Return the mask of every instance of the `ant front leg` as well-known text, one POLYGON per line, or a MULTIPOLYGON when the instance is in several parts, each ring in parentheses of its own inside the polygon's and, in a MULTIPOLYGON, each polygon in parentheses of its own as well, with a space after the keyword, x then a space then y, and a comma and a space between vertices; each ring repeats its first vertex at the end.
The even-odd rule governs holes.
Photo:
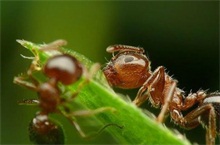
POLYGON ((15 77, 13 81, 14 83, 27 88, 28 89, 35 91, 39 91, 36 89, 38 89, 39 83, 32 75, 33 64, 32 63, 28 71, 27 72, 27 76, 21 76, 15 77), (25 79, 30 79, 30 81, 28 81, 25 79), (27 77, 29 78, 26 78, 27 77))
MULTIPOLYGON (((32 71, 40 70, 40 67, 38 65, 39 58, 38 55, 37 55, 32 62, 28 70, 27 69, 27 74, 22 76, 15 77, 13 81, 16 84, 24 87, 28 89, 32 90, 36 92, 38 92, 38 88, 39 84, 38 80, 35 79, 32 74, 34 72, 32 71), (27 81, 28 80, 30 81, 27 81)), ((24 100, 18 101, 18 104, 21 105, 39 105, 39 100, 33 99, 26 99, 24 100)))
MULTIPOLYGON (((21 77, 15 77, 14 79, 14 83, 27 88, 29 89, 37 92, 38 90, 38 86, 35 84, 31 82, 27 81, 25 81, 23 77, 19 76, 21 77)), ((18 101, 18 104, 21 105, 39 105, 39 100, 35 99, 26 99, 18 101)))
POLYGON ((159 122, 163 122, 165 114, 167 114, 169 104, 174 94, 176 87, 176 81, 174 80, 165 73, 165 69, 162 65, 155 70, 143 85, 139 90, 137 95, 134 101, 133 102, 138 106, 139 106, 150 97, 151 104, 155 107, 159 107, 161 105, 163 106, 161 111, 157 118, 158 123, 159 122), (145 91, 147 88, 147 92, 145 95, 145 91))
POLYGON ((27 71, 26 76, 22 75, 24 76, 19 76, 14 78, 13 82, 16 84, 21 85, 19 86, 23 86, 31 90, 36 91, 37 91, 37 87, 39 86, 39 82, 33 77, 33 71, 39 70, 37 71, 41 70, 41 69, 38 64, 40 63, 38 63, 39 61, 39 57, 37 53, 36 54, 36 55, 27 71), (26 81, 26 80, 25 81, 26 77, 28 77, 27 79, 30 79, 30 81, 26 81))
POLYGON ((28 89, 35 91, 37 91, 37 85, 32 82, 26 81, 25 81, 24 77, 20 76, 19 77, 15 77, 13 81, 15 84, 25 87, 28 89))
POLYGON ((135 105, 139 106, 143 103, 150 97, 150 100, 153 106, 158 107, 162 101, 164 97, 163 98, 163 93, 165 85, 165 71, 163 66, 161 66, 157 68, 145 82, 141 88, 139 90, 136 96, 136 97, 133 102, 135 105), (144 91, 148 90, 147 91, 147 92, 144 91))

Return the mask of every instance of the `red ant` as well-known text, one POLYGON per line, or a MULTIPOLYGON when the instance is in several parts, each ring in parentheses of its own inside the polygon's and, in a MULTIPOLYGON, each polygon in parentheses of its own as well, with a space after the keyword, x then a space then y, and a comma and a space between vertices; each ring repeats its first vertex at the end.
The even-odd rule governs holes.
POLYGON ((109 47, 105 50, 110 53, 119 52, 114 56, 103 70, 103 71, 110 85, 116 87, 124 89, 140 88, 133 102, 135 105, 139 106, 143 103, 148 99, 154 107, 162 107, 161 111, 157 118, 157 122, 163 122, 165 116, 169 112, 172 119, 175 123, 182 127, 186 129, 191 129, 196 127, 201 123, 206 129, 206 145, 214 145, 216 136, 220 132, 217 124, 220 118, 220 93, 214 93, 208 94, 204 91, 200 90, 195 93, 191 93, 185 96, 184 91, 176 87, 177 81, 167 74, 164 67, 160 66, 153 72, 151 71, 150 66, 150 62, 148 58, 144 54, 144 49, 142 48, 124 45, 114 45, 109 47), (183 116, 182 112, 191 109, 195 104, 198 107, 187 114, 188 115, 183 116))
MULTIPOLYGON (((32 142, 36 144, 64 144, 64 136, 62 128, 59 125, 49 118, 50 113, 59 113, 65 116, 75 127, 82 137, 87 137, 78 124, 74 119, 74 117, 79 116, 87 116, 102 112, 107 110, 114 111, 114 108, 108 107, 99 108, 95 110, 85 110, 70 112, 70 109, 68 107, 68 103, 74 99, 77 95, 82 86, 90 80, 94 72, 86 73, 86 70, 80 62, 74 57, 68 54, 58 54, 48 59, 46 63, 43 67, 43 73, 49 78, 46 82, 42 83, 35 79, 33 75, 33 71, 39 70, 39 57, 37 54, 36 56, 27 72, 28 79, 30 79, 30 81, 25 80, 24 76, 14 77, 14 83, 20 85, 37 92, 40 100, 30 99, 21 101, 20 104, 37 104, 41 109, 36 115, 31 122, 29 126, 29 137, 32 142), (61 96, 61 91, 58 85, 58 83, 65 85, 70 85, 74 83, 80 79, 83 74, 85 74, 86 80, 80 84, 76 92, 69 98, 65 98, 61 96)), ((58 40, 50 44, 46 45, 40 48, 41 51, 56 50, 60 47, 66 44, 66 40, 58 40)), ((100 67, 95 63, 90 70, 96 71, 100 67)), ((108 126, 113 125, 122 128, 117 125, 113 124, 108 124, 101 129, 98 133, 108 126)), ((24 42, 18 39, 18 42, 22 44, 24 42)))

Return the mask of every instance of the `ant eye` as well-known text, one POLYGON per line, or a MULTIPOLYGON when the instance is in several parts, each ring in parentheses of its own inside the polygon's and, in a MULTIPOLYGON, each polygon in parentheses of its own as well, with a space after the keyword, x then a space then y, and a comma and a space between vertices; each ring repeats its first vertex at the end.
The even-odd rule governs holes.
POLYGON ((34 143, 35 144, 64 144, 64 134, 63 130, 60 125, 56 124, 50 120, 49 120, 47 115, 37 115, 31 122, 29 125, 29 135, 30 141, 34 143))
POLYGON ((147 59, 144 58, 140 56, 132 55, 123 55, 119 56, 114 62, 116 68, 118 64, 118 66, 122 66, 122 65, 127 68, 130 69, 128 68, 132 69, 132 67, 135 67, 137 69, 147 69, 148 65, 148 63, 147 59))
POLYGON ((131 62, 135 59, 131 56, 127 56, 129 57, 125 57, 124 60, 125 63, 131 62))
POLYGON ((66 54, 62 55, 58 55, 53 57, 49 59, 44 68, 44 72, 48 77, 57 79, 59 81, 66 85, 71 84, 78 80, 81 77, 82 73, 82 67, 78 61, 77 60, 77 59, 70 55, 66 54))

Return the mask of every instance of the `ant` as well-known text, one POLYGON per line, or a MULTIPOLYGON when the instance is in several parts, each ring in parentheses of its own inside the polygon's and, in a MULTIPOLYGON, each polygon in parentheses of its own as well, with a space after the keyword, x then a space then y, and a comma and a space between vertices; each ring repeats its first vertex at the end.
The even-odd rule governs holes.
MULTIPOLYGON (((88 72, 78 60, 74 57, 68 54, 58 54, 53 56, 48 59, 43 67, 43 72, 48 79, 46 82, 40 83, 33 75, 33 71, 40 70, 39 63, 39 56, 36 51, 36 55, 29 68, 26 75, 28 76, 29 81, 25 80, 24 76, 14 77, 14 83, 25 87, 34 91, 38 93, 38 100, 34 99, 30 99, 24 100, 19 102, 19 104, 34 105, 38 105, 40 107, 40 111, 36 113, 36 115, 31 122, 29 126, 29 137, 32 142, 36 144, 64 144, 64 134, 62 128, 56 122, 49 118, 49 115, 53 113, 59 113, 66 117, 75 127, 76 129, 82 137, 88 137, 81 129, 77 122, 74 120, 76 116, 88 116, 103 112, 108 110, 111 111, 115 111, 114 108, 109 107, 105 107, 99 108, 95 110, 83 110, 72 112, 70 112, 70 108, 68 108, 68 103, 72 101, 76 97, 80 90, 82 86, 90 80, 94 72, 88 72), (71 97, 67 98, 62 97, 61 93, 61 89, 59 87, 60 84, 65 85, 70 85, 78 81, 83 75, 85 75, 85 81, 80 84, 79 85, 75 93, 73 93, 71 97)), ((66 44, 66 40, 58 40, 46 45, 42 46, 38 51, 43 51, 56 50, 60 47, 66 44)), ((96 72, 99 68, 99 64, 94 64, 91 68, 91 70, 96 72)), ((121 127, 115 124, 108 124, 103 127, 98 133, 99 133, 105 128, 111 125, 121 128, 121 127)), ((23 43, 22 39, 17 41, 22 44, 23 43)))
POLYGON ((104 68, 103 71, 105 75, 110 86, 126 89, 140 88, 133 102, 138 107, 148 99, 155 108, 162 107, 162 109, 157 118, 158 122, 162 123, 166 115, 170 114, 172 120, 181 127, 187 129, 191 129, 196 127, 201 123, 206 129, 206 145, 214 145, 216 136, 220 131, 219 125, 220 113, 220 93, 217 92, 209 94, 202 90, 200 90, 195 93, 191 93, 185 96, 184 91, 177 87, 177 80, 174 79, 165 72, 165 66, 159 66, 156 70, 152 72, 150 66, 150 62, 148 58, 144 53, 144 49, 139 47, 130 46, 124 45, 115 45, 107 47, 106 51, 114 55, 104 68), (183 112, 193 108, 196 104, 197 107, 184 116, 183 112), (114 54, 115 52, 119 52, 115 55, 114 54))

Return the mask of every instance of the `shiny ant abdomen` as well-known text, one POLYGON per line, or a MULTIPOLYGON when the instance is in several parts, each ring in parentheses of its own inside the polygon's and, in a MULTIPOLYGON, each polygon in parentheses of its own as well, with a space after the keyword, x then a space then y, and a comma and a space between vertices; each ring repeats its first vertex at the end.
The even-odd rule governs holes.
POLYGON ((135 105, 139 106, 143 103, 148 99, 154 107, 162 107, 161 111, 157 118, 157 122, 163 122, 165 115, 169 112, 172 119, 175 123, 182 127, 186 129, 192 129, 201 124, 206 127, 206 141, 207 145, 214 145, 216 136, 219 132, 220 111, 220 93, 216 92, 216 93, 207 94, 205 90, 200 90, 195 93, 191 93, 186 96, 183 90, 180 89, 176 86, 178 81, 174 79, 165 72, 165 68, 163 66, 159 66, 156 70, 152 72, 150 66, 150 62, 148 58, 144 54, 144 49, 142 48, 124 45, 114 45, 107 48, 107 52, 112 53, 119 52, 115 55, 114 55, 103 70, 106 77, 110 86, 116 87, 124 89, 140 88, 133 102, 135 105), (195 106, 196 104, 197 107, 186 115, 184 117, 183 112, 188 110, 195 106))

